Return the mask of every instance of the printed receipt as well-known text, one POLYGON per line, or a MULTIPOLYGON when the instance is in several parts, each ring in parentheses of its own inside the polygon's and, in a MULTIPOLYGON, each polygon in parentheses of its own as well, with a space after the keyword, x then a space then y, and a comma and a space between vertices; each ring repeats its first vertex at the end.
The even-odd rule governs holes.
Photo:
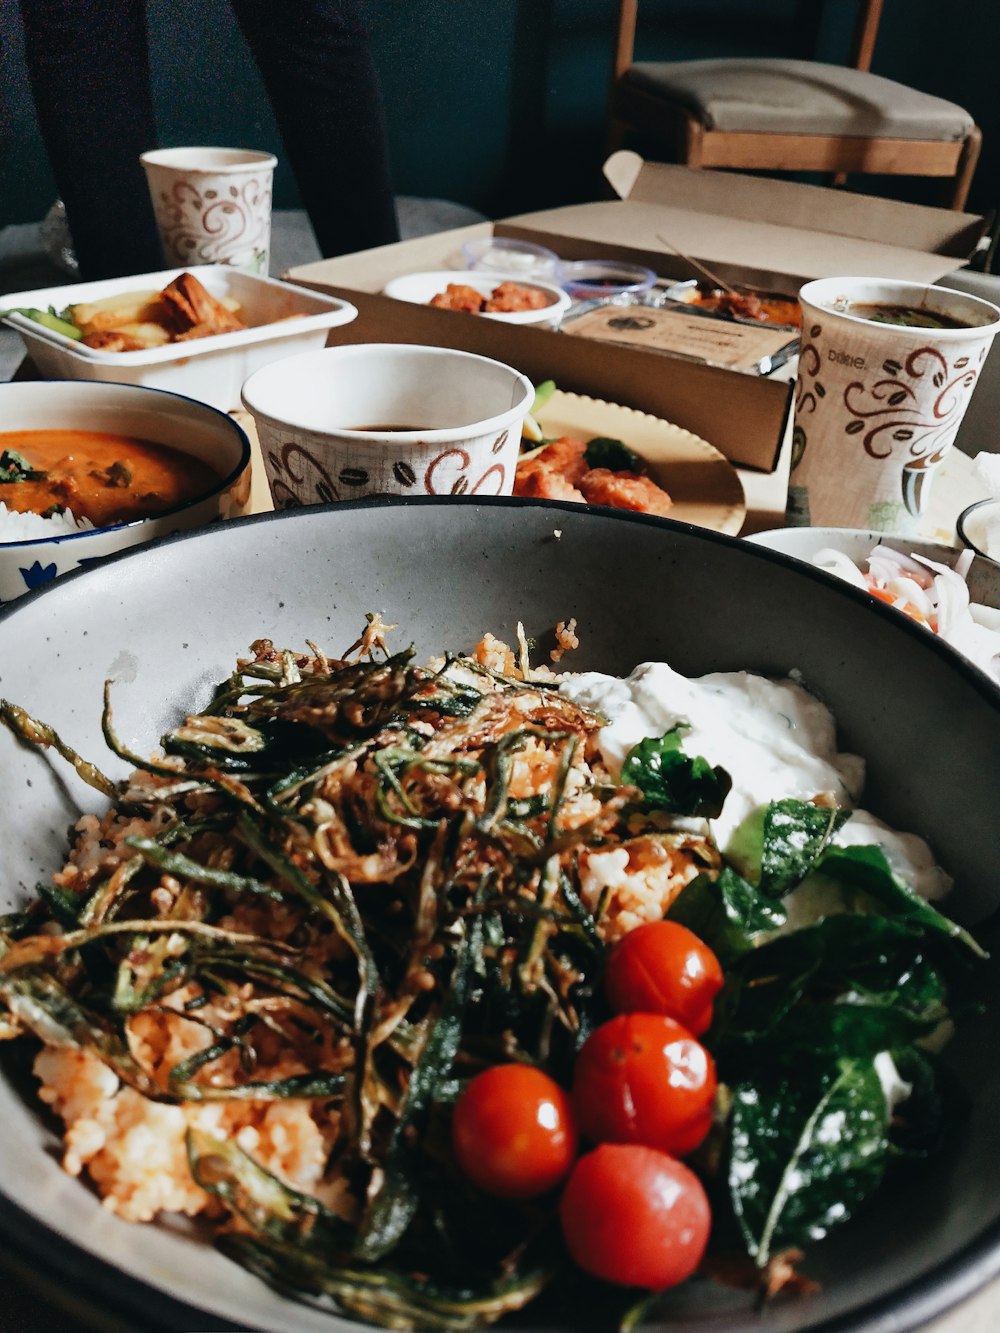
POLYGON ((733 369, 765 374, 784 360, 797 344, 797 336, 789 329, 744 324, 678 311, 652 307, 607 305, 592 309, 562 323, 563 332, 599 340, 630 344, 733 369))

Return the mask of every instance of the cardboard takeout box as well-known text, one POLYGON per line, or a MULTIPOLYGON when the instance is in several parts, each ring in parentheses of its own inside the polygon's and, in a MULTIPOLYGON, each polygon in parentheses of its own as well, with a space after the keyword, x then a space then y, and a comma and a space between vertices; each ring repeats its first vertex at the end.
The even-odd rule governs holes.
POLYGON ((850 273, 909 278, 929 282, 963 265, 986 230, 984 218, 786 182, 646 162, 625 150, 610 157, 604 171, 616 198, 511 217, 294 268, 289 279, 351 301, 360 311, 355 323, 331 335, 330 341, 426 342, 465 349, 508 362, 536 381, 553 378, 562 389, 603 398, 661 416, 709 441, 736 464, 766 472, 775 469, 789 412, 791 369, 768 378, 683 359, 649 348, 600 341, 530 326, 508 326, 484 318, 396 301, 380 294, 388 280, 418 270, 464 267, 461 243, 488 233, 538 242, 556 251, 562 259, 619 258, 646 264, 668 282, 700 275, 697 268, 674 251, 696 258, 725 280, 794 294, 810 278, 850 273))

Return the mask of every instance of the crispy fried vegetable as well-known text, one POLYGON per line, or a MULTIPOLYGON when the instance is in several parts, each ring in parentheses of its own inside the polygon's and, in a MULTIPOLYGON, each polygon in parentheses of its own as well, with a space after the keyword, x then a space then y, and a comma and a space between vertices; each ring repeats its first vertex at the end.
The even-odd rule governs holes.
POLYGON ((225 1237, 226 1252, 286 1287, 334 1298, 342 1308, 392 1327, 467 1329, 518 1308, 548 1280, 551 1242, 524 1243, 524 1234, 546 1235, 555 1215, 527 1220, 508 1204, 482 1204, 441 1156, 450 1108, 463 1082, 490 1060, 544 1061, 567 1081, 575 1050, 588 1031, 605 945, 581 893, 579 854, 635 836, 622 820, 628 793, 590 776, 585 750, 601 721, 545 683, 498 675, 471 659, 447 657, 434 669, 414 667, 412 651, 384 653, 384 625, 374 617, 349 657, 289 653, 262 639, 236 673, 216 689, 210 707, 162 737, 163 757, 146 758, 118 740, 107 690, 102 723, 108 747, 138 770, 125 784, 111 784, 45 727, 8 705, 3 719, 30 743, 53 746, 117 804, 99 836, 117 855, 106 868, 85 857, 86 870, 3 930, 0 985, 12 1032, 28 1028, 49 1044, 86 1048, 141 1094, 168 1103, 303 1101, 336 1132, 325 1182, 348 1183, 357 1211, 350 1224, 277 1179, 234 1144, 188 1134, 193 1179, 240 1220, 242 1234, 225 1237), (132 1034, 149 1022, 161 1030, 201 1034, 183 1056, 158 1065, 132 1034))

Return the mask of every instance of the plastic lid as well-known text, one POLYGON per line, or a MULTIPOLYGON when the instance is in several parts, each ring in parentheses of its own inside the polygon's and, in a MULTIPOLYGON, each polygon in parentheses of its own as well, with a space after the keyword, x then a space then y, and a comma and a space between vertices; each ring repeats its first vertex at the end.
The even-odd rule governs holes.
POLYGON ((541 277, 554 275, 559 267, 559 258, 553 251, 530 242, 491 236, 467 242, 462 247, 462 253, 469 269, 483 269, 510 274, 541 277))
POLYGON ((577 299, 614 296, 626 293, 636 293, 650 289, 656 283, 656 275, 650 268, 615 260, 583 260, 560 263, 557 278, 571 296, 577 299))

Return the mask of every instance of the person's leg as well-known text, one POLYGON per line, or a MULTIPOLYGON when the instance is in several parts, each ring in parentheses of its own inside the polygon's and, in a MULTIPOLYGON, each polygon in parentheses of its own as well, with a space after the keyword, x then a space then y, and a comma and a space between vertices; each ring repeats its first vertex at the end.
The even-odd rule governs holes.
POLYGON ((26 58, 40 129, 60 195, 64 203, 82 276, 88 279, 149 271, 162 267, 162 253, 139 153, 157 145, 149 72, 144 0, 21 0, 26 58))
POLYGON ((264 80, 288 157, 323 256, 333 256, 398 240, 398 230, 390 175, 382 99, 366 33, 354 0, 299 0, 292 6, 285 0, 230 0, 264 80))

